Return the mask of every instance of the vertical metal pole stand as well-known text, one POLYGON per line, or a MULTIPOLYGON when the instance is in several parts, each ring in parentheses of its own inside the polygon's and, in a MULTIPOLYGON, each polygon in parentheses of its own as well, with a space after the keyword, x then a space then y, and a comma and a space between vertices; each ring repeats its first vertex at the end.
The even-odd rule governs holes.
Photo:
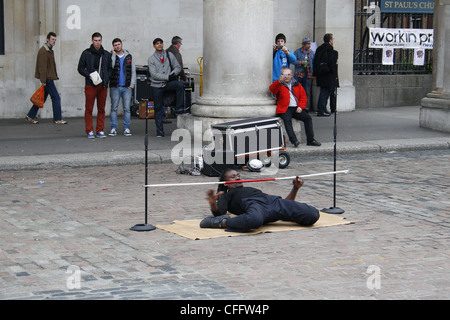
MULTIPOLYGON (((145 187, 145 223, 143 224, 138 224, 130 228, 130 230, 135 231, 141 232, 148 231, 152 231, 156 229, 156 227, 148 224, 148 189, 149 188, 145 187)), ((149 143, 148 134, 148 101, 144 100, 146 103, 145 107, 146 111, 146 118, 145 151, 145 186, 149 185, 148 184, 148 147, 149 143)), ((156 117, 156 112, 155 115, 156 117)))
MULTIPOLYGON (((321 211, 325 213, 334 214, 341 214, 345 212, 343 209, 336 207, 336 174, 334 174, 334 178, 333 199, 333 207, 322 209, 321 211)), ((336 171, 336 166, 337 148, 336 150, 337 142, 337 105, 336 107, 334 121, 334 171, 336 171)))

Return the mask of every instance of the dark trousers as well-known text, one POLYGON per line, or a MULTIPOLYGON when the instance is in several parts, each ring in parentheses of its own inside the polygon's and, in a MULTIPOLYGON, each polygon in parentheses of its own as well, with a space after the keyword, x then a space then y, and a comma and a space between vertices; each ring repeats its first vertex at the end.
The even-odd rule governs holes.
POLYGON ((228 228, 240 231, 244 231, 257 228, 265 224, 281 220, 282 221, 291 221, 303 226, 312 226, 319 218, 319 211, 315 208, 306 204, 291 200, 287 200, 277 196, 263 194, 242 200, 242 205, 246 212, 236 217, 227 219, 226 223, 228 228))
POLYGON ((307 142, 312 142, 314 139, 314 135, 312 119, 305 109, 301 113, 297 113, 295 107, 289 107, 284 114, 276 114, 283 120, 287 134, 291 143, 295 144, 298 140, 293 129, 292 122, 292 118, 302 121, 304 123, 306 138, 307 136, 307 142))
MULTIPOLYGON (((62 120, 61 101, 61 99, 53 80, 47 80, 44 92, 45 92, 44 99, 44 103, 47 99, 49 94, 52 100, 53 112, 53 119, 54 121, 58 121, 62 120)), ((32 119, 36 118, 37 114, 40 108, 34 105, 33 105, 27 115, 29 117, 32 119)))
POLYGON ((335 112, 336 110, 336 99, 337 101, 336 92, 336 88, 332 87, 321 87, 320 90, 320 94, 318 100, 317 108, 317 112, 318 114, 322 114, 327 111, 326 109, 328 98, 330 98, 330 108, 331 112, 335 112))
POLYGON ((155 120, 157 131, 157 136, 164 136, 163 121, 165 117, 164 112, 166 111, 163 109, 164 101, 164 93, 167 92, 174 91, 176 95, 176 104, 174 107, 176 113, 183 112, 184 108, 184 83, 180 81, 171 81, 166 84, 166 86, 161 88, 152 87, 154 104, 155 116, 155 120))

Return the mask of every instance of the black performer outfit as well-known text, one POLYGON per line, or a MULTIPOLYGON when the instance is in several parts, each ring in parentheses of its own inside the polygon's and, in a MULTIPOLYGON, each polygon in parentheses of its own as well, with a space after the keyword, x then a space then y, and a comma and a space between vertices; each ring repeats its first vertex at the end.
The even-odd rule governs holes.
POLYGON ((241 186, 227 192, 218 199, 217 204, 219 209, 212 212, 215 217, 224 215, 229 212, 238 216, 226 218, 226 224, 228 228, 239 231, 246 231, 250 229, 254 229, 268 223, 278 221, 278 220, 295 222, 303 226, 312 226, 319 218, 319 211, 315 208, 306 204, 291 200, 284 199, 278 196, 269 195, 264 193, 260 190, 250 187, 245 187, 241 186))

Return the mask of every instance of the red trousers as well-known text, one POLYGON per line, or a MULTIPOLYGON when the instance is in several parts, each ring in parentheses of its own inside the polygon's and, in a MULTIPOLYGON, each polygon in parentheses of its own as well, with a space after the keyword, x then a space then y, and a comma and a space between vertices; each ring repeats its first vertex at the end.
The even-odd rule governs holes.
POLYGON ((93 111, 96 98, 97 100, 97 116, 96 133, 104 131, 105 111, 105 107, 107 96, 108 89, 103 87, 101 84, 97 86, 85 86, 85 96, 86 100, 85 105, 85 121, 86 133, 94 131, 93 124, 93 111))

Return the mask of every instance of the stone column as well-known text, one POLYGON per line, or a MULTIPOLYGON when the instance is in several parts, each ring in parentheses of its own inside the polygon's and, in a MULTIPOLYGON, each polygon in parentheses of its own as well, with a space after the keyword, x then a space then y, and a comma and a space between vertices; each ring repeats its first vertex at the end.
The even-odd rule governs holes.
POLYGON ((192 115, 179 117, 177 127, 188 128, 192 131, 193 121, 203 121, 203 132, 209 128, 211 124, 239 119, 275 115, 275 100, 271 97, 268 88, 271 83, 272 66, 273 20, 273 0, 226 0, 204 0, 204 53, 203 57, 204 69, 204 87, 203 94, 192 107, 192 115))
POLYGON ((449 111, 450 105, 450 42, 447 40, 450 33, 450 0, 440 0, 434 2, 434 42, 433 55, 434 59, 433 64, 433 91, 424 98, 421 103, 420 122, 420 126, 440 131, 450 132, 450 115, 449 111))

